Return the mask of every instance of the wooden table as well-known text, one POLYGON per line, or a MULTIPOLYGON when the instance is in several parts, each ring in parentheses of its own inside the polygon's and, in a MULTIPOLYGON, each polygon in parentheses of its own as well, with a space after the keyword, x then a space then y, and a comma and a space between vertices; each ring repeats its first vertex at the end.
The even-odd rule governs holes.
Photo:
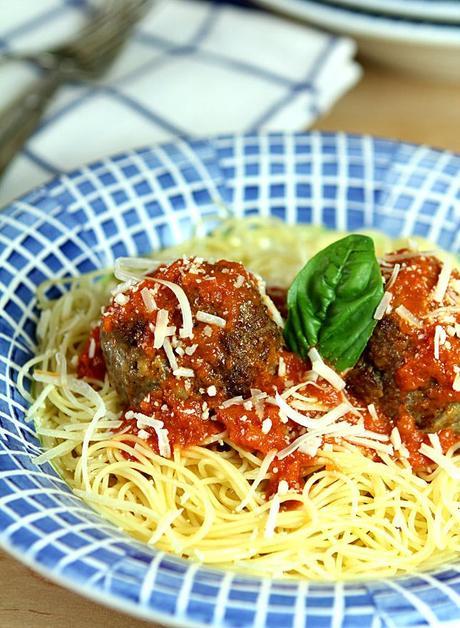
MULTIPOLYGON (((388 70, 361 61, 364 69, 364 77, 358 85, 338 102, 332 111, 315 125, 315 129, 366 133, 432 145, 438 147, 460 151, 460 86, 435 84, 400 75, 388 70)), ((8 556, 0 553, 0 626, 7 628, 25 628, 31 625, 35 628, 125 628, 139 628, 153 625, 105 608, 44 580, 8 556)))
POLYGON ((358 59, 364 69, 364 75, 358 85, 344 96, 327 115, 316 123, 313 128, 322 130, 367 133, 394 139, 402 140, 460 152, 460 85, 429 82, 385 68, 358 59))

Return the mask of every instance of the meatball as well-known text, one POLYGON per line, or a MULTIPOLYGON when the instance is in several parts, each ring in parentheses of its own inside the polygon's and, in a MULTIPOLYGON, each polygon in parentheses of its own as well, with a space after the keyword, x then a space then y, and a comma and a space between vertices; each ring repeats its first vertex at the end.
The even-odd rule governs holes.
POLYGON ((370 403, 376 403, 383 409, 386 415, 392 418, 396 418, 404 401, 404 395, 396 383, 395 375, 399 367, 403 364, 405 355, 414 348, 411 338, 401 332, 396 321, 386 315, 378 324, 363 354, 357 364, 347 375, 346 379, 348 387, 358 398, 370 403))
POLYGON ((101 344, 110 381, 117 391, 123 403, 132 405, 136 405, 153 389, 157 388, 166 378, 168 368, 166 360, 159 354, 149 358, 142 347, 142 340, 144 336, 146 323, 145 321, 130 322, 125 325, 117 325, 112 331, 101 333, 101 344))
POLYGON ((196 393, 208 390, 217 398, 249 395, 252 383, 262 368, 274 373, 278 360, 278 351, 282 343, 281 329, 272 317, 275 310, 265 294, 260 281, 240 264, 222 260, 212 264, 198 258, 185 258, 160 267, 153 273, 126 291, 115 296, 103 315, 101 326, 101 343, 109 378, 125 405, 136 406, 151 392, 166 387, 183 400, 196 393), (187 332, 188 307, 193 327, 187 332))
POLYGON ((456 383, 458 366, 460 362, 459 313, 459 274, 453 271, 441 301, 435 297, 442 266, 438 258, 414 254, 412 258, 402 252, 399 274, 388 289, 392 295, 391 306, 376 328, 362 356, 354 368, 346 376, 348 388, 367 403, 377 403, 390 418, 397 419, 406 414, 411 416, 420 430, 431 432, 446 428, 460 432, 460 392, 456 383))

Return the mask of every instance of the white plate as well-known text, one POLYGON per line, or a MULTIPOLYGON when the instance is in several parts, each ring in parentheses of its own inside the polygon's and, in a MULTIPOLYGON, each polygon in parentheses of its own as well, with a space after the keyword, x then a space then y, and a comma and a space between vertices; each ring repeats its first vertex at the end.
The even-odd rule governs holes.
POLYGON ((357 12, 345 7, 328 5, 310 0, 255 0, 258 4, 306 21, 331 31, 346 34, 355 38, 361 52, 376 61, 422 76, 437 80, 460 81, 460 26, 413 21, 357 12))
POLYGON ((390 14, 394 16, 404 16, 415 19, 425 19, 442 22, 460 22, 460 0, 455 0, 449 1, 429 0, 335 0, 335 3, 358 9, 374 11, 379 13, 390 14))

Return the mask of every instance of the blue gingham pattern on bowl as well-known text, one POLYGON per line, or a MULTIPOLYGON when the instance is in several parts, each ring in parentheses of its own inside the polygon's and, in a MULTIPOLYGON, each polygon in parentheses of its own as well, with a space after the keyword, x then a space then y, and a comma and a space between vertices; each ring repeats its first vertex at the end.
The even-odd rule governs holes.
POLYGON ((385 140, 341 134, 308 133, 229 136, 200 141, 183 141, 121 154, 64 175, 15 202, 0 215, 0 499, 0 546, 48 577, 94 599, 146 618, 178 625, 319 628, 353 627, 378 628, 453 625, 460 620, 460 564, 452 564, 433 572, 403 578, 351 583, 326 584, 262 579, 213 569, 157 551, 132 539, 101 518, 73 494, 48 463, 38 469, 32 458, 41 450, 32 425, 23 422, 27 401, 20 396, 16 385, 19 367, 35 353, 35 289, 45 278, 72 275, 109 265, 118 255, 141 254, 187 237, 200 217, 212 215, 221 204, 232 207, 237 215, 274 215, 288 221, 321 224, 340 229, 382 228, 391 235, 420 233, 455 252, 460 252, 460 156, 385 140))

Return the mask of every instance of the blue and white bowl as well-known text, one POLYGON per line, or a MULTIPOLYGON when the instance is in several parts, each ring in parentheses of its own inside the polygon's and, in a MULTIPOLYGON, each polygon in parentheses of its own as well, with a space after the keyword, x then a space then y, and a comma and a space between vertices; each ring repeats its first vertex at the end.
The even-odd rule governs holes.
POLYGON ((291 222, 323 224, 338 229, 378 228, 393 236, 418 234, 454 252, 460 251, 460 156, 397 142, 352 135, 311 133, 232 136, 199 141, 184 141, 138 150, 99 161, 56 179, 9 206, 0 215, 0 546, 23 562, 58 583, 105 604, 160 623, 188 626, 327 628, 460 625, 460 561, 433 572, 401 578, 337 584, 264 579, 213 569, 169 555, 137 542, 100 517, 72 493, 48 463, 39 468, 32 461, 41 448, 32 426, 23 422, 27 404, 16 388, 19 367, 35 353, 36 287, 46 278, 73 275, 110 265, 117 256, 141 254, 186 238, 199 218, 215 212, 216 202, 232 207, 237 215, 272 215, 291 222))
MULTIPOLYGON (((253 0, 257 4, 311 23, 316 26, 337 33, 348 35, 357 41, 360 51, 370 58, 398 69, 431 79, 460 82, 460 1, 450 2, 451 6, 458 5, 455 19, 434 20, 419 14, 408 15, 407 11, 390 13, 385 13, 367 4, 378 0, 366 0, 366 6, 360 4, 359 0, 253 0)), ((436 1, 423 0, 417 4, 428 5, 443 4, 436 1)), ((398 0, 400 6, 406 6, 406 0, 398 0)))

